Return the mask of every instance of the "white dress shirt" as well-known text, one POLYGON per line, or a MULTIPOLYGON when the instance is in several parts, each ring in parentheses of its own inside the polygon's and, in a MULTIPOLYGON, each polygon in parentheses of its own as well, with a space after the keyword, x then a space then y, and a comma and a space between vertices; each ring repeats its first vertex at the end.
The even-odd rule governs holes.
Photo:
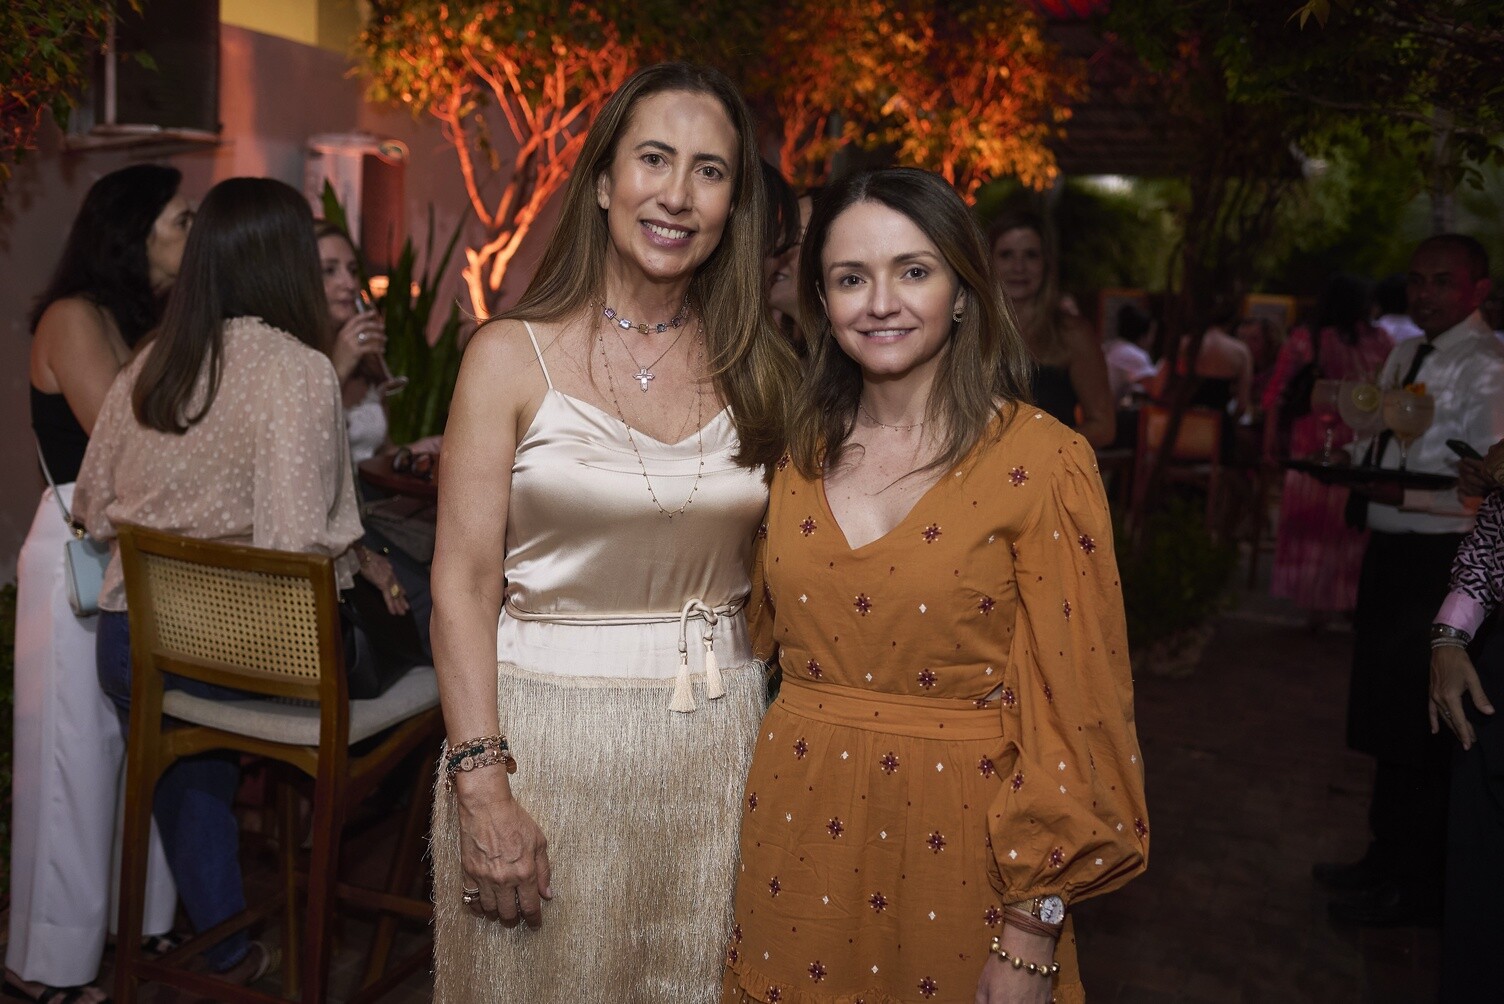
POLYGON ((1158 368, 1147 352, 1137 345, 1120 338, 1114 338, 1104 343, 1104 355, 1108 367, 1110 390, 1115 404, 1121 404, 1130 391, 1145 384, 1155 376, 1158 368))
MULTIPOLYGON (((1504 348, 1476 310, 1459 324, 1430 340, 1435 350, 1424 359, 1413 382, 1423 383, 1436 402, 1435 417, 1430 429, 1409 446, 1408 470, 1456 475, 1459 457, 1445 444, 1448 439, 1462 439, 1481 453, 1504 437, 1504 348)), ((1467 533, 1480 499, 1460 500, 1454 487, 1435 491, 1406 490, 1401 507, 1370 502, 1367 519, 1372 530, 1393 533, 1467 533)), ((1397 388, 1425 339, 1411 339, 1399 344, 1390 352, 1379 378, 1380 388, 1397 388)), ((1391 439, 1377 462, 1382 468, 1397 469, 1400 455, 1399 443, 1391 439)))
POLYGON ((1396 344, 1409 339, 1423 337, 1423 332, 1411 319, 1408 315, 1398 314, 1385 314, 1375 320, 1375 325, 1390 335, 1392 342, 1396 344))

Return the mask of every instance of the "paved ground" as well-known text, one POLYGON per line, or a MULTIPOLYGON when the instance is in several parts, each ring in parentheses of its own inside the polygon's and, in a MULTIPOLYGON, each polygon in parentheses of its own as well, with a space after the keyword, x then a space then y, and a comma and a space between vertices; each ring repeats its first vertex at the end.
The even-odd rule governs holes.
POLYGON ((1364 821, 1371 774, 1367 759, 1348 752, 1341 741, 1351 636, 1345 629, 1307 630, 1298 612, 1258 593, 1240 592, 1236 607, 1221 618, 1199 670, 1182 680, 1145 676, 1137 681, 1137 714, 1147 771, 1152 833, 1151 865, 1148 873, 1115 895, 1081 905, 1077 913, 1087 990, 1095 1002, 1355 1002, 1423 1004, 1436 997, 1437 935, 1434 930, 1363 931, 1334 929, 1326 920, 1326 899, 1308 876, 1312 861, 1356 858, 1367 842, 1364 821))
MULTIPOLYGON (((1334 929, 1326 920, 1325 899, 1308 877, 1312 860, 1356 857, 1365 843, 1363 820, 1370 774, 1365 760, 1345 751, 1341 738, 1350 635, 1341 627, 1314 634, 1304 627, 1299 613, 1253 592, 1241 591, 1232 610, 1220 618, 1201 667, 1187 678, 1145 676, 1137 682, 1139 728, 1148 770, 1153 850, 1150 872, 1117 894, 1081 905, 1077 913, 1087 989, 1094 1004, 1296 1002, 1425 1004, 1435 999, 1437 936, 1431 929, 1366 932, 1334 929)), ((336 986, 344 993, 354 977, 368 928, 353 920, 341 929, 336 986)), ((427 974, 415 977, 388 1000, 403 1004, 430 1000, 427 974)), ((381 851, 380 839, 361 840, 363 854, 381 851)))

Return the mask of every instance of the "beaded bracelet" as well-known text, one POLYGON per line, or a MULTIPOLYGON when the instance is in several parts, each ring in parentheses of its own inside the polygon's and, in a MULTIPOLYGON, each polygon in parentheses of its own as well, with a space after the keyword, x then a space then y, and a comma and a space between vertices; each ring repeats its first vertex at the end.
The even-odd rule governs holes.
POLYGON ((442 749, 442 756, 446 790, 452 790, 455 774, 505 763, 507 774, 514 774, 517 769, 517 763, 511 752, 506 736, 499 734, 494 736, 485 736, 467 740, 452 747, 445 743, 442 749))
POLYGON ((1028 973, 1050 979, 1058 974, 1060 967, 1058 962, 1053 962, 1049 964, 1027 963, 1017 956, 1011 955, 1001 946, 1000 938, 995 936, 992 940, 991 947, 991 952, 996 954, 1007 963, 1011 963, 1014 969, 1027 971, 1028 973))

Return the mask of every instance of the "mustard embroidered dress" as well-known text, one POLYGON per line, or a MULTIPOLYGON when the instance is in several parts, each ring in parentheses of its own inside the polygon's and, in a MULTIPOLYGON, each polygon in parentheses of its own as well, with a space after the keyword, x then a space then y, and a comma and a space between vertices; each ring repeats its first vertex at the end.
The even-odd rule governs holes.
MULTIPOLYGON (((893 531, 863 547, 849 548, 821 487, 784 463, 774 479, 758 573, 762 598, 753 613, 754 651, 762 659, 777 651, 785 682, 760 731, 744 798, 735 925, 727 947, 726 1002, 841 1004, 972 1000, 1004 904, 1055 893, 1070 903, 1116 888, 1146 867, 1148 834, 1122 605, 1105 498, 1091 449, 1075 433, 1028 405, 1002 413, 999 434, 932 487, 893 531)), ((1083 1000, 1069 927, 1058 948, 1057 1001, 1083 1000)))

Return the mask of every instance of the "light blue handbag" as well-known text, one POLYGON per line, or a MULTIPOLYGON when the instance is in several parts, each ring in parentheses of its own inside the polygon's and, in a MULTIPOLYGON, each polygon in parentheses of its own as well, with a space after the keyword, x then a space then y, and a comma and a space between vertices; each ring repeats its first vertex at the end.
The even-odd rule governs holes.
POLYGON ((89 537, 83 528, 75 524, 58 490, 38 444, 38 454, 42 468, 65 525, 74 538, 65 543, 64 557, 65 577, 70 605, 75 615, 81 617, 97 614, 104 573, 110 559, 111 551, 109 545, 89 537))

